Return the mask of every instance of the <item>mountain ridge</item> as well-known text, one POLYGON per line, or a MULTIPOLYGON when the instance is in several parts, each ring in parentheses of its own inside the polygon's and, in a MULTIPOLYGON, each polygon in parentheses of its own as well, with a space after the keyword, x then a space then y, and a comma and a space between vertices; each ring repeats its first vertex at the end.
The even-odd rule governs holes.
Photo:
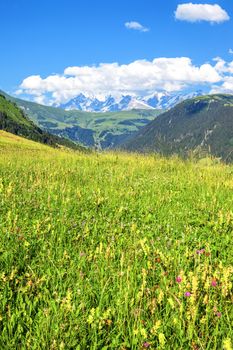
POLYGON ((146 152, 154 152, 166 155, 178 154, 179 156, 186 157, 191 153, 197 156, 212 155, 228 162, 233 162, 233 96, 225 94, 215 94, 202 96, 187 100, 177 105, 173 108, 157 117, 156 119, 140 130, 136 136, 125 143, 122 148, 129 151, 146 152))
POLYGON ((113 112, 126 111, 134 109, 160 109, 165 110, 169 109, 173 107, 178 103, 189 98, 200 96, 204 94, 201 90, 197 90, 189 93, 155 93, 145 96, 136 96, 128 94, 115 97, 111 95, 105 97, 101 99, 95 96, 89 96, 82 93, 71 99, 66 103, 54 105, 57 107, 67 110, 77 110, 89 112, 95 112, 99 113, 104 112, 113 112))

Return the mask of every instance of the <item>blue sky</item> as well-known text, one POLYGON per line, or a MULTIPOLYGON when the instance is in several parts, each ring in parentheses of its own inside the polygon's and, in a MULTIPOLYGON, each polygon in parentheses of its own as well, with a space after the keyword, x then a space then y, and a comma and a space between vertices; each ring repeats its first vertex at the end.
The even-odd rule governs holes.
MULTIPOLYGON (((233 55, 229 53, 229 49, 233 47, 233 3, 228 0, 191 1, 195 4, 217 4, 226 11, 230 19, 219 23, 213 23, 209 21, 193 22, 175 19, 174 13, 178 5, 186 3, 185 1, 167 0, 107 0, 84 0, 12 0, 0 2, 0 11, 1 15, 0 28, 1 35, 0 46, 0 88, 11 93, 17 90, 24 79, 30 76, 40 76, 42 80, 55 74, 61 76, 67 67, 78 67, 98 65, 102 63, 111 63, 116 62, 120 65, 126 65, 139 60, 146 60, 150 62, 154 59, 164 57, 168 58, 187 57, 191 59, 193 65, 199 67, 208 62, 213 66, 212 58, 221 57, 228 69, 226 74, 230 74, 229 65, 233 59, 233 55), (125 23, 134 21, 138 22, 150 30, 143 31, 126 28, 125 23)), ((52 88, 46 92, 44 87, 37 95, 46 93, 53 94, 52 88)), ((25 85, 24 93, 30 93, 30 89, 25 85)))

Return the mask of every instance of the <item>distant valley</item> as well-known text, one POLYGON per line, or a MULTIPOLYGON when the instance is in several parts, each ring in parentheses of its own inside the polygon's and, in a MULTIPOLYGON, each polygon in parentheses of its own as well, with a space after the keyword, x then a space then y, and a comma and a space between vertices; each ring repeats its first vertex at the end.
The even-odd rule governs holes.
MULTIPOLYGON (((72 109, 67 111, 62 108, 50 107, 12 97, 5 94, 6 98, 16 104, 37 126, 54 135, 67 139, 81 145, 101 150, 106 149, 115 149, 120 148, 128 151, 145 152, 155 152, 164 155, 171 155, 176 154, 183 157, 187 157, 191 154, 201 158, 207 155, 212 155, 228 162, 233 161, 233 95, 216 94, 203 96, 199 95, 181 102, 166 111, 159 109, 135 109, 122 111, 94 112, 88 112, 72 109)), ((182 98, 177 96, 176 101, 182 98)))
POLYGON ((197 91, 189 94, 179 94, 159 93, 144 97, 137 97, 129 95, 122 96, 118 99, 112 96, 108 96, 104 100, 100 100, 96 97, 88 97, 82 94, 64 104, 54 107, 42 105, 13 97, 1 92, 8 99, 16 103, 30 118, 30 119, 42 129, 55 135, 67 138, 75 142, 92 148, 103 149, 112 149, 118 147, 132 137, 136 136, 137 132, 166 110, 171 108, 181 101, 196 96, 202 95, 202 91, 197 91))
POLYGON ((113 148, 117 147, 129 138, 137 134, 137 132, 164 111, 160 109, 149 109, 135 110, 116 112, 94 113, 75 110, 67 111, 61 108, 50 107, 12 97, 2 92, 8 100, 10 100, 15 103, 29 116, 31 120, 44 130, 45 130, 55 135, 67 138, 75 142, 92 148, 105 149, 113 148))

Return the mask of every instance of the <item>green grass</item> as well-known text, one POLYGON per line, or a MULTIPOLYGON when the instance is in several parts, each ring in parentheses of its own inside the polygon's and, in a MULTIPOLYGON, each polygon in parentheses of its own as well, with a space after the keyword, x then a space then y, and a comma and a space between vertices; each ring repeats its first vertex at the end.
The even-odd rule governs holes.
POLYGON ((72 142, 66 138, 53 135, 43 131, 32 122, 25 114, 13 101, 7 100, 4 96, 0 94, 0 131, 3 130, 16 135, 19 135, 28 139, 55 147, 63 146, 77 150, 81 150, 85 151, 84 147, 80 146, 76 143, 72 142))
POLYGON ((30 120, 26 118, 25 117, 19 109, 13 104, 8 102, 4 97, 0 95, 0 112, 7 115, 9 118, 10 119, 14 122, 24 126, 30 129, 32 128, 32 124, 30 120))
POLYGON ((0 345, 2 350, 29 349, 144 349, 148 344, 150 349, 207 349, 211 350, 232 349, 227 344, 233 336, 232 325, 232 289, 233 175, 233 167, 210 162, 200 163, 183 162, 176 158, 166 159, 150 156, 118 154, 83 154, 53 149, 25 140, 21 143, 17 137, 9 140, 10 136, 3 133, 0 137, 0 345), (185 292, 191 292, 191 297, 185 297, 185 292), (175 281, 179 275, 182 282, 175 281))

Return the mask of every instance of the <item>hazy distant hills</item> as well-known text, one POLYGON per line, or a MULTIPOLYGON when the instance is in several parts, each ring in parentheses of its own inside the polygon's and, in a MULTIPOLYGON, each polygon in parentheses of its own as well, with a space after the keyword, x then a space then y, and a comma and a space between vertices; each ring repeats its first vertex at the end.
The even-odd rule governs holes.
POLYGON ((118 112, 94 113, 86 112, 75 110, 66 111, 64 109, 46 106, 12 97, 6 94, 5 93, 6 98, 16 103, 30 118, 34 122, 41 128, 55 135, 66 137, 73 141, 89 147, 95 147, 103 149, 116 147, 129 138, 135 135, 140 129, 146 125, 162 112, 162 110, 153 109, 151 110, 134 110, 118 112))
POLYGON ((203 95, 203 91, 200 90, 189 93, 168 93, 166 92, 156 93, 146 96, 142 96, 124 95, 117 97, 110 95, 101 99, 94 96, 90 97, 83 94, 80 94, 66 103, 56 106, 68 110, 77 110, 91 112, 113 112, 126 111, 134 109, 160 109, 165 110, 169 109, 173 107, 178 103, 189 98, 203 95))
POLYGON ((142 129, 138 134, 123 145, 124 149, 132 151, 147 152, 157 152, 164 155, 168 155, 177 154, 183 156, 187 156, 190 151, 200 154, 210 153, 214 156, 219 157, 227 161, 233 161, 233 95, 227 95, 217 94, 198 97, 184 101, 168 111, 160 115, 153 121, 142 129))

